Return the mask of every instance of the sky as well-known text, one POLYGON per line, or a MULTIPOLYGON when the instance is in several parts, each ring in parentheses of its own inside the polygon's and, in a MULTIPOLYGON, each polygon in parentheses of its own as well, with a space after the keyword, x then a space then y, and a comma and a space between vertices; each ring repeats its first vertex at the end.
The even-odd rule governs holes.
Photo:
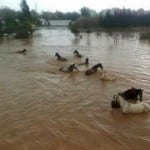
MULTIPOLYGON (((143 8, 146 10, 150 10, 150 1, 148 0, 72 0, 74 1, 70 0, 26 0, 28 5, 29 5, 30 9, 36 9, 38 12, 43 11, 51 11, 53 12, 57 10, 64 12, 73 11, 78 11, 84 6, 95 10, 98 12, 102 10, 102 9, 111 8, 127 8, 136 9, 143 8)), ((0 0, 0 7, 2 7, 6 6, 13 9, 18 10, 20 9, 20 4, 21 0, 0 0)))

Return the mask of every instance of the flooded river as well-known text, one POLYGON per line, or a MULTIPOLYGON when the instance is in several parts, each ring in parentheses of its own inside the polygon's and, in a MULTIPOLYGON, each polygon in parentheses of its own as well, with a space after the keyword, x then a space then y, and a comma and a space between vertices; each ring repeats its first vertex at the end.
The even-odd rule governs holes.
POLYGON ((108 33, 104 32, 88 34, 84 33, 79 37, 76 38, 69 30, 55 29, 41 29, 36 32, 33 38, 26 40, 16 40, 8 38, 0 39, 0 150, 150 150, 150 113, 146 113, 135 115, 126 115, 122 114, 120 109, 111 109, 110 102, 113 95, 120 91, 123 91, 133 86, 144 89, 144 93, 143 97, 144 101, 150 100, 150 42, 139 40, 139 32, 124 32, 108 33), (84 66, 79 66, 80 72, 68 74, 59 72, 59 68, 64 65, 72 63, 82 63, 87 56, 90 62, 89 67, 99 62, 103 64, 108 80, 101 80, 101 73, 99 70, 96 74, 89 76, 85 76, 84 72, 87 68, 84 66), (68 58, 68 62, 59 63, 54 56, 56 51, 68 58), (76 48, 79 52, 84 55, 83 59, 73 58, 73 52, 76 48), (24 48, 28 50, 27 55, 16 54, 15 52, 24 48))

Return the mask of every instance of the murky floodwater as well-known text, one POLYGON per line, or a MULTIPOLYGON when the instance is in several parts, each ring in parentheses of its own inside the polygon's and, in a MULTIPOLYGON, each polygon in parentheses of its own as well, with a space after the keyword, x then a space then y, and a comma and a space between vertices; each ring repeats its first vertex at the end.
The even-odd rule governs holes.
POLYGON ((0 41, 0 150, 105 150, 150 150, 150 113, 134 115, 123 115, 120 110, 111 109, 110 104, 110 100, 114 93, 125 90, 133 86, 144 89, 144 101, 150 100, 150 43, 147 41, 139 41, 139 32, 120 33, 102 33, 82 34, 82 38, 76 38, 71 34, 69 30, 53 29, 43 29, 38 31, 32 39, 24 40, 14 40, 6 38, 0 41), (80 72, 68 74, 61 73, 57 70, 62 66, 74 62, 83 62, 85 57, 88 57, 90 61, 90 66, 100 62, 104 65, 106 75, 108 80, 101 80, 100 78, 102 73, 100 71, 94 75, 86 77, 83 72, 88 68, 79 66, 80 72), (55 52, 59 52, 70 60, 66 63, 57 62, 54 56, 55 52), (84 56, 82 60, 73 57, 73 53, 74 49, 78 49, 84 56), (28 51, 27 55, 16 54, 15 51, 23 49, 25 47, 28 51), (110 80, 115 78, 117 80, 110 80))

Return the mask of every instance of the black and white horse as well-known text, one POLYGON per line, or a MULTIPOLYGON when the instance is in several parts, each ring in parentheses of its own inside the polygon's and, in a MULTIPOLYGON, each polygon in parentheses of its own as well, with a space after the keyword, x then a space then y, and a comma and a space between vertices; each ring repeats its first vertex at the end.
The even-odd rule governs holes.
POLYGON ((143 95, 143 90, 141 89, 132 88, 130 89, 129 89, 123 92, 119 93, 119 95, 123 97, 125 100, 129 100, 132 99, 136 101, 138 100, 142 101, 143 95))
MULTIPOLYGON (((131 100, 135 102, 137 102, 139 99, 141 103, 142 99, 143 99, 143 90, 142 89, 132 88, 130 89, 129 89, 123 92, 117 94, 120 96, 125 100, 127 101, 131 100)), ((111 107, 114 108, 120 108, 120 103, 119 105, 118 101, 114 100, 116 99, 116 94, 115 96, 114 94, 113 99, 111 102, 111 107)))
POLYGON ((134 103, 134 104, 130 102, 129 102, 123 98, 123 97, 118 94, 113 98, 115 98, 114 101, 118 102, 120 106, 123 113, 139 113, 146 112, 150 111, 150 105, 148 103, 144 102, 134 103))

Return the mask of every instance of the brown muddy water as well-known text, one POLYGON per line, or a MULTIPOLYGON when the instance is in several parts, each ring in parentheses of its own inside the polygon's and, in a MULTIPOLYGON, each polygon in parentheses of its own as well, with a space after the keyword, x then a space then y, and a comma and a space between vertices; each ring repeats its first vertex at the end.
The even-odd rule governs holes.
POLYGON ((144 89, 144 101, 150 100, 150 43, 147 41, 140 41, 138 32, 99 33, 83 34, 81 38, 75 38, 68 29, 41 29, 36 32, 33 38, 26 40, 17 40, 6 38, 0 40, 0 150, 150 150, 150 113, 146 113, 135 115, 126 115, 122 114, 120 109, 111 109, 110 104, 110 100, 115 93, 125 90, 133 86, 144 89), (75 62, 78 63, 83 62, 85 57, 89 58, 91 66, 101 61, 105 69, 106 80, 101 80, 102 73, 100 71, 91 76, 85 76, 84 72, 87 68, 84 66, 79 67, 80 72, 68 74, 62 73, 58 71, 61 66, 75 62), (68 62, 62 63, 58 62, 54 56, 55 52, 60 53, 68 58, 68 62), (73 58, 73 52, 76 48, 84 55, 83 59, 73 58), (28 50, 27 55, 16 54, 15 51, 24 49, 25 48, 28 50))

